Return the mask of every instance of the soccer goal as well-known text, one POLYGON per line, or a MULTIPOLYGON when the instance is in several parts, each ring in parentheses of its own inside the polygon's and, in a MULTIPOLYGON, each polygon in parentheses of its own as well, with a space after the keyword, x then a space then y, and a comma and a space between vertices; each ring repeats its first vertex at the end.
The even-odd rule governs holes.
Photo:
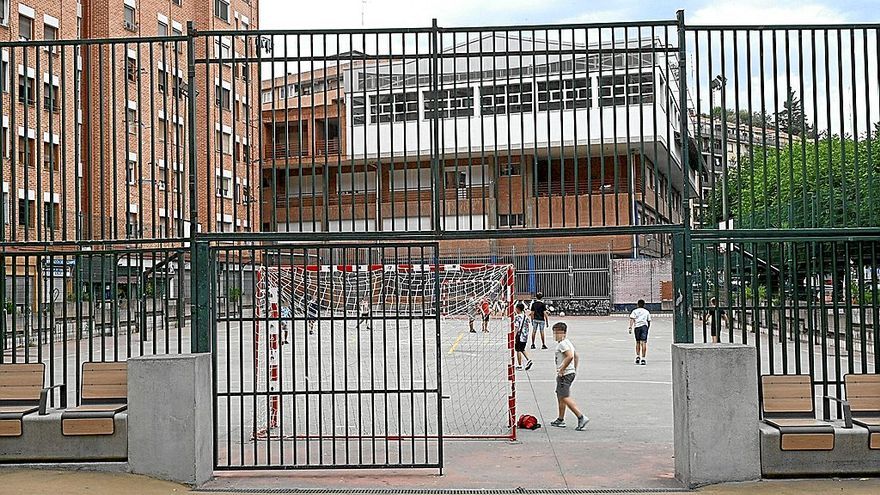
POLYGON ((362 392, 374 389, 441 388, 443 438, 515 438, 515 396, 512 323, 514 266, 505 264, 377 264, 373 265, 300 265, 261 267, 258 271, 253 332, 254 392, 264 398, 255 405, 255 439, 286 437, 297 427, 296 437, 344 435, 351 424, 367 425, 372 438, 403 437, 410 431, 427 431, 430 427, 408 424, 409 409, 435 407, 407 399, 403 393, 379 400, 362 392), (307 392, 318 390, 328 397, 311 400, 307 392), (368 405, 361 396, 373 399, 368 405), (439 354, 440 372, 436 369, 439 354))

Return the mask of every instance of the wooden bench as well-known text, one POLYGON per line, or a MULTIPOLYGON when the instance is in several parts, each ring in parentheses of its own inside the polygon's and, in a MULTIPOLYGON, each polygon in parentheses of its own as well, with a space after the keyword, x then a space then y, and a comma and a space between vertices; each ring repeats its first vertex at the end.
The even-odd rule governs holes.
POLYGON ((844 378, 847 402, 849 403, 853 423, 865 428, 869 431, 869 449, 874 450, 880 450, 880 374, 847 374, 844 378))
POLYGON ((45 388, 43 387, 45 366, 43 363, 9 363, 0 365, 0 436, 22 436, 24 416, 36 412, 45 416, 49 392, 57 387, 61 390, 60 401, 62 407, 66 406, 66 388, 63 384, 45 388))
POLYGON ((765 375, 761 377, 762 389, 762 418, 765 423, 779 430, 780 434, 780 450, 785 451, 799 451, 832 450, 835 444, 835 431, 832 424, 816 419, 812 380, 809 375, 765 375))
POLYGON ((62 434, 66 436, 87 435, 112 435, 114 431, 114 416, 127 408, 127 362, 85 362, 82 367, 81 405, 75 408, 65 410, 62 414, 62 434))

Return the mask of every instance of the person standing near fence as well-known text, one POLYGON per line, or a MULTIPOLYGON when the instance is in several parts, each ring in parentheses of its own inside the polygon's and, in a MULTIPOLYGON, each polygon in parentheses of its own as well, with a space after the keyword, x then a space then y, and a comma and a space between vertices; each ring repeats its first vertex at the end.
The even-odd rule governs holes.
POLYGON ((728 326, 729 324, 728 318, 724 310, 719 308, 716 296, 712 297, 709 302, 709 308, 705 314, 705 318, 710 327, 711 337, 713 343, 719 343, 722 330, 721 320, 723 319, 728 326))
POLYGON ((651 314, 645 307, 645 301, 640 299, 637 303, 637 308, 632 311, 630 315, 629 334, 635 332, 635 338, 636 342, 635 346, 636 352, 635 364, 640 365, 646 365, 645 355, 646 356, 648 333, 651 321, 651 314))
POLYGON ((549 313, 549 311, 546 305, 543 301, 543 292, 537 292, 530 306, 530 317, 532 324, 531 349, 535 349, 536 334, 540 332, 542 345, 542 349, 547 349, 545 341, 545 330, 549 313))
POLYGON ((558 410, 558 417, 551 422, 551 426, 564 428, 566 425, 564 419, 566 408, 574 413, 578 421, 576 430, 582 431, 590 420, 580 410, 577 405, 571 397, 571 387, 574 381, 579 362, 579 358, 573 345, 567 337, 567 325, 563 322, 558 322, 553 325, 553 335, 557 344, 555 352, 556 376, 556 390, 558 410))

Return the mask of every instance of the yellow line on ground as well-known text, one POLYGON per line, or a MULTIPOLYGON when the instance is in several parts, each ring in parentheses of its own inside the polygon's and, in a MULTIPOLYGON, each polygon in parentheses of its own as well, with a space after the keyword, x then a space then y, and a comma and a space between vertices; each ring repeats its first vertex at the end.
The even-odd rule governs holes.
POLYGON ((452 354, 459 343, 462 339, 464 337, 465 333, 461 333, 452 345, 449 350, 448 354, 452 354))

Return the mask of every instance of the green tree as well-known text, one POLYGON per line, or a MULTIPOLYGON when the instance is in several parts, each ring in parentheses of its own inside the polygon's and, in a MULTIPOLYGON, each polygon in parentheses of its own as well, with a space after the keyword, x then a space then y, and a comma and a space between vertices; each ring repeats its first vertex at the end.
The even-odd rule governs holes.
MULTIPOLYGON (((735 226, 739 228, 772 228, 855 227, 880 226, 880 160, 876 160, 877 134, 870 144, 873 149, 872 155, 868 153, 869 140, 858 140, 836 136, 824 137, 817 140, 795 141, 792 145, 777 149, 757 147, 736 169, 732 169, 728 176, 728 202, 735 226)), ((715 212, 721 212, 720 190, 711 200, 715 212)))
POLYGON ((769 126, 769 120, 766 114, 756 111, 751 113, 745 109, 738 110, 728 109, 725 111, 720 107, 714 107, 712 113, 712 117, 719 120, 725 118, 728 123, 736 124, 738 119, 740 125, 746 126, 761 127, 769 126))
POLYGON ((788 134, 811 138, 815 137, 815 131, 805 115, 802 103, 793 89, 789 88, 786 100, 783 104, 783 109, 775 114, 771 127, 776 128, 777 126, 780 131, 788 134))

